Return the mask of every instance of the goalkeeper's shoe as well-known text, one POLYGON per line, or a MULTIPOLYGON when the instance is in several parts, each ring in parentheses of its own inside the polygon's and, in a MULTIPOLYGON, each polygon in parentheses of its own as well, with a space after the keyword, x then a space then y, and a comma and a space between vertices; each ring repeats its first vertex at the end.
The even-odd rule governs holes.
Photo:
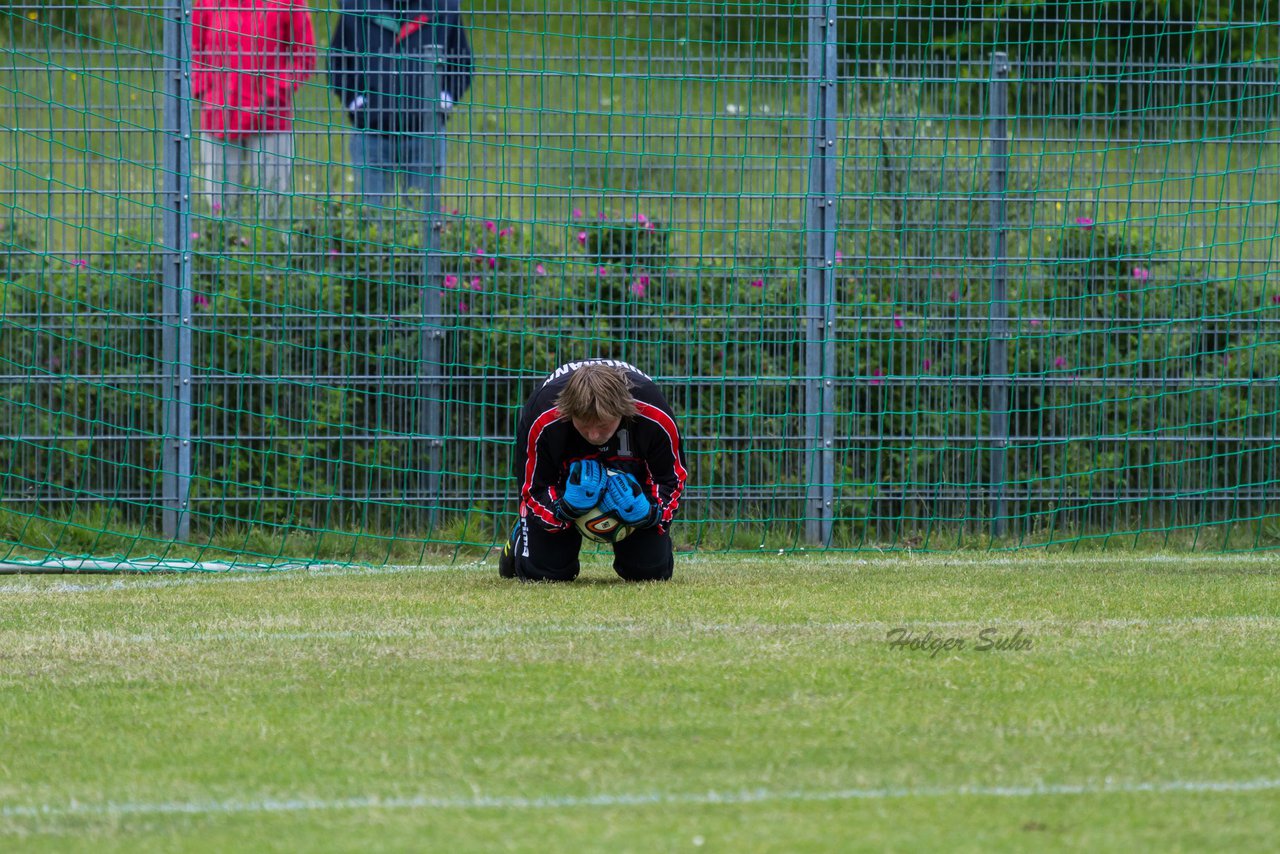
POLYGON ((517 521, 510 534, 499 557, 498 568, 500 577, 506 579, 516 578, 515 557, 515 543, 520 523, 517 521))

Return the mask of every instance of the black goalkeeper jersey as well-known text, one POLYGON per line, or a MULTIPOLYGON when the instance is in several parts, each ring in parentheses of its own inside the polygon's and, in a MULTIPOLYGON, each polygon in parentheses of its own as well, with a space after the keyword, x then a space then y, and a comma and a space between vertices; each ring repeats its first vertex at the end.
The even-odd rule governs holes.
POLYGON ((666 532, 677 509, 687 478, 677 425, 667 400, 653 380, 631 365, 618 361, 604 359, 567 363, 545 379, 523 407, 515 438, 514 473, 520 488, 520 513, 524 518, 550 531, 569 529, 573 521, 562 517, 555 512, 567 479, 569 464, 580 459, 596 459, 606 467, 633 474, 658 510, 657 526, 666 532), (604 446, 590 445, 558 410, 554 403, 573 372, 587 364, 607 364, 625 369, 638 410, 635 416, 624 420, 614 436, 604 446))

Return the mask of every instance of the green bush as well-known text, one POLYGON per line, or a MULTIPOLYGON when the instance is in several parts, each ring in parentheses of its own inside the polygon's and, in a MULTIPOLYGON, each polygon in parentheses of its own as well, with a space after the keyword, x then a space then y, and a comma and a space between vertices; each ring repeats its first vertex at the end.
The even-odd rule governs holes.
MULTIPOLYGON (((287 230, 245 227, 230 221, 201 222, 192 233, 193 353, 195 428, 193 505, 206 520, 241 519, 284 525, 316 525, 332 516, 335 500, 364 502, 358 511, 390 526, 433 500, 422 492, 428 483, 466 495, 474 477, 494 495, 509 496, 507 453, 487 455, 481 472, 465 457, 475 442, 510 433, 513 414, 529 391, 527 378, 548 372, 563 360, 593 355, 621 356, 660 289, 666 239, 649 227, 642 240, 615 241, 613 254, 522 225, 450 220, 440 231, 438 306, 428 306, 421 228, 413 224, 372 224, 333 206, 287 230), (425 394, 448 394, 446 433, 472 439, 431 464, 420 402, 425 394), (446 376, 424 363, 424 323, 443 331, 446 376), (621 248, 643 242, 646 268, 618 256, 621 248), (426 478, 426 466, 443 467, 443 481, 426 478)), ((112 251, 30 269, 34 243, 13 235, 9 249, 0 355, 9 365, 5 430, 20 441, 3 449, 5 497, 57 503, 78 496, 131 497, 142 508, 156 499, 163 411, 160 321, 162 253, 138 237, 120 236, 112 251)))
MULTIPOLYGON (((348 527, 388 535, 448 530, 454 517, 500 529, 513 494, 507 438, 533 381, 564 361, 593 356, 625 358, 661 377, 682 420, 696 500, 686 509, 690 520, 771 519, 778 530, 800 530, 814 425, 806 414, 807 330, 801 235, 780 232, 741 240, 734 263, 675 266, 660 226, 605 215, 555 226, 448 219, 439 232, 439 284, 429 289, 420 226, 364 223, 335 206, 279 232, 222 221, 199 224, 193 238, 194 522, 201 531, 235 520, 302 530, 348 527), (426 435, 425 406, 430 397, 440 400, 444 437, 426 435), (443 372, 423 361, 430 343, 423 330, 440 330, 443 372)), ((1155 499, 1226 494, 1274 473, 1274 452, 1258 438, 1275 434, 1280 347, 1266 331, 1280 307, 1235 280, 1216 280, 1150 235, 1068 216, 1062 224, 1034 229, 1015 218, 1009 257, 1032 258, 1009 278, 1009 427, 1006 482, 1022 527, 1082 523, 1090 509, 1133 495, 1155 499)), ((977 177, 951 172, 926 155, 931 142, 890 132, 872 138, 878 166, 846 174, 851 222, 875 225, 842 234, 834 349, 837 530, 853 542, 938 521, 978 525, 990 506, 994 379, 989 376, 991 269, 969 235, 936 224, 972 220, 977 177), (903 204, 906 188, 937 200, 931 209, 903 204), (917 153, 907 172, 897 154, 907 146, 917 153)), ((51 513, 73 499, 114 499, 149 521, 158 501, 165 406, 159 314, 163 254, 140 239, 119 235, 110 251, 68 261, 40 260, 28 239, 11 232, 0 341, 4 370, 0 498, 51 513)))

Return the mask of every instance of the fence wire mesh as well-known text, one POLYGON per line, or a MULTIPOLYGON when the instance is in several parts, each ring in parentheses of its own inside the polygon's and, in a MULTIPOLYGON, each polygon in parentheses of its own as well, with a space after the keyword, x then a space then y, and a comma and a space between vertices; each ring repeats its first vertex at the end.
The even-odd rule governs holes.
MULTIPOLYGON (((593 355, 627 359, 665 385, 685 435, 690 487, 675 537, 689 548, 938 548, 1151 539, 1257 549, 1277 543, 1280 286, 1273 270, 1280 187, 1274 126, 1280 76, 1275 3, 868 4, 550 1, 467 3, 460 19, 474 56, 474 80, 456 104, 430 107, 445 131, 422 134, 432 180, 379 200, 362 132, 332 90, 338 8, 298 1, 177 0, 132 5, 11 3, 0 25, 0 286, 0 388, 7 441, 0 450, 1 537, 15 563, 79 556, 173 555, 238 563, 404 560, 429 551, 475 552, 503 539, 515 504, 510 455, 516 412, 536 380, 564 362, 593 355), (291 122, 237 146, 242 173, 204 123, 210 95, 200 71, 216 65, 285 97, 291 122), (315 36, 311 67, 301 29, 246 31, 270 61, 231 61, 196 40, 272 14, 304 16, 315 36)), ((429 70, 440 89, 454 62, 446 49, 429 70)))

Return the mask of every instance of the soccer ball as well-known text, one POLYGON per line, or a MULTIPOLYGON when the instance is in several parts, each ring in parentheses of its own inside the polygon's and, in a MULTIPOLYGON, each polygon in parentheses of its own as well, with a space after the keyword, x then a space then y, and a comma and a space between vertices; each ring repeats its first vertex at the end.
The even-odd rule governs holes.
MULTIPOLYGON (((626 538, 635 528, 625 523, 611 510, 604 510, 598 506, 588 511, 574 521, 576 526, 584 537, 595 542, 614 543, 626 538)), ((615 476, 621 473, 611 469, 606 469, 607 476, 615 476)))
POLYGON ((575 520, 576 527, 585 538, 596 542, 607 543, 614 543, 623 539, 633 531, 633 527, 623 523, 613 511, 606 511, 597 506, 575 520))

